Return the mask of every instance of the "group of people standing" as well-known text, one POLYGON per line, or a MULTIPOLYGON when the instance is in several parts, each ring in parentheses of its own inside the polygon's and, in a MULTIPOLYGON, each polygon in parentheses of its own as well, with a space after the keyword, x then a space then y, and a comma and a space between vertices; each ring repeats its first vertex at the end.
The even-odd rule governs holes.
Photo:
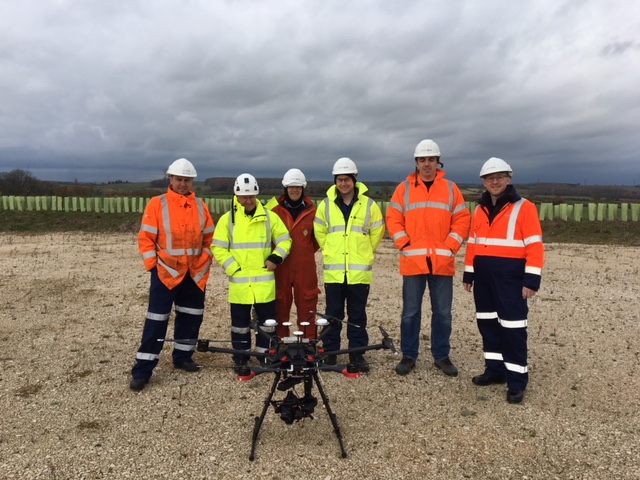
MULTIPOLYGON (((260 191, 256 178, 246 173, 236 177, 232 208, 214 224, 207 207, 192 190, 196 169, 185 159, 176 160, 167 171, 170 183, 168 192, 152 199, 145 211, 139 236, 140 253, 151 276, 149 306, 130 386, 135 392, 145 388, 158 361, 173 304, 175 308, 174 367, 190 372, 201 369, 192 359, 203 315, 205 289, 213 257, 228 275, 232 344, 239 353, 233 356, 235 372, 245 371, 250 357, 252 314, 265 331, 281 338, 288 336, 292 304, 296 306, 298 327, 308 339, 316 338, 315 317, 319 293, 315 254, 322 250, 326 314, 344 321, 346 308, 346 335, 351 349, 368 345, 366 306, 373 277, 375 253, 384 236, 386 229, 399 251, 403 303, 400 326, 402 358, 395 368, 397 375, 408 375, 415 367, 419 356, 423 297, 428 290, 431 307, 431 353, 435 367, 450 377, 459 374, 451 359, 452 310, 456 255, 467 240, 463 285, 466 291, 473 292, 478 326, 483 340, 485 371, 471 379, 478 386, 507 383, 507 401, 521 403, 528 383, 527 346, 527 302, 539 289, 544 257, 541 228, 535 205, 519 196, 511 182, 513 171, 505 161, 491 157, 480 170, 485 189, 472 216, 457 185, 445 177, 440 149, 432 139, 421 140, 414 152, 415 170, 395 190, 384 218, 378 204, 367 195, 367 186, 358 180, 358 166, 349 158, 340 158, 332 168, 334 183, 317 206, 305 195, 306 177, 300 169, 288 169, 283 178, 284 193, 263 205, 257 198, 260 191), (264 326, 267 319, 277 319, 277 327, 264 326)), ((342 322, 337 322, 322 340, 325 351, 340 350, 342 322)), ((349 362, 365 373, 371 368, 364 354, 350 354, 349 362)), ((255 350, 264 352, 270 345, 267 337, 257 336, 255 350)), ((337 364, 337 356, 328 355, 326 363, 337 364)))

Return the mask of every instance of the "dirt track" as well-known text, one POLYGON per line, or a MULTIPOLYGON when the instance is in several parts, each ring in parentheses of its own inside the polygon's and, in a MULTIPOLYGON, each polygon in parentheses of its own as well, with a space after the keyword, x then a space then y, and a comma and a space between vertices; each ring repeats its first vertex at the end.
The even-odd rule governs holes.
MULTIPOLYGON (((447 378, 433 368, 428 355, 428 328, 423 329, 422 355, 416 372, 402 379, 392 371, 398 359, 385 350, 369 353, 373 372, 355 381, 336 374, 322 374, 323 383, 342 428, 349 457, 342 460, 327 414, 319 407, 315 418, 287 426, 271 411, 266 417, 254 462, 247 461, 254 416, 259 413, 272 378, 259 377, 246 384, 235 380, 228 355, 196 353, 204 369, 195 375, 172 369, 168 347, 148 388, 137 395, 128 389, 129 372, 139 340, 146 307, 148 277, 137 252, 135 235, 52 234, 35 236, 0 235, 0 407, 4 412, 0 426, 0 478, 41 479, 111 478, 340 479, 358 478, 511 479, 640 479, 640 422, 638 413, 640 382, 639 248, 550 244, 542 289, 530 304, 530 386, 523 405, 507 405, 504 386, 477 388, 469 379, 482 369, 480 339, 474 321, 472 296, 462 290, 459 273, 456 282, 452 357, 462 372, 458 378, 447 378)), ((380 339, 374 326, 380 323, 399 344, 400 280, 394 246, 386 239, 378 252, 369 310, 371 342, 380 339)), ((217 265, 209 284, 202 338, 228 339, 229 323, 225 278, 217 265)))

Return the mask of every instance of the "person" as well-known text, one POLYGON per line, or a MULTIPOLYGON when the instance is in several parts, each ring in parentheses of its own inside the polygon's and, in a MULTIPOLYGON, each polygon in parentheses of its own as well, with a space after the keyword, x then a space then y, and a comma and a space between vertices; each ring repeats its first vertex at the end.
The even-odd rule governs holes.
POLYGON ((512 403, 521 403, 529 380, 527 358, 528 299, 532 298, 540 288, 542 270, 544 262, 544 247, 541 227, 536 207, 533 203, 520 197, 511 183, 513 170, 504 160, 492 157, 483 164, 480 173, 485 189, 474 212, 471 231, 466 252, 463 282, 465 290, 473 293, 475 303, 477 323, 483 342, 485 369, 483 373, 472 378, 474 384, 480 386, 507 383, 507 402, 512 403))
MULTIPOLYGON (((285 225, 277 215, 264 207, 257 197, 259 190, 258 182, 253 175, 244 172, 235 179, 233 204, 230 211, 220 217, 213 238, 212 249, 215 259, 223 268, 229 279, 229 297, 231 320, 231 334, 233 350, 251 351, 251 331, 252 309, 255 310, 259 326, 270 335, 275 334, 275 327, 263 326, 266 320, 276 318, 276 292, 274 271, 287 257, 291 248, 291 238, 285 225)), ((234 370, 239 374, 245 371, 250 357, 244 354, 233 354, 234 370)), ((259 334, 256 341, 256 351, 263 352, 269 348, 269 339, 259 334)))
POLYGON ((180 158, 172 163, 167 170, 169 185, 167 193, 152 198, 145 209, 138 237, 139 250, 146 270, 150 272, 150 289, 147 313, 141 342, 132 371, 131 390, 138 391, 144 389, 158 363, 166 334, 172 306, 175 305, 174 346, 172 355, 174 367, 189 372, 196 372, 201 368, 192 359, 203 318, 206 286, 209 277, 212 258, 210 247, 214 230, 214 222, 207 206, 193 191, 193 184, 197 174, 193 164, 186 159, 180 158))
POLYGON ((395 370, 398 375, 406 375, 414 369, 418 358, 422 315, 422 303, 427 285, 431 304, 431 351, 435 366, 448 376, 457 376, 458 370, 450 359, 452 323, 453 278, 455 274, 455 256, 467 237, 470 223, 470 214, 462 194, 455 183, 445 178, 439 146, 432 139, 425 139, 418 144, 414 153, 415 171, 396 187, 387 210, 386 218, 387 228, 393 241, 400 252, 400 271, 403 282, 403 304, 401 322, 401 348, 403 356, 395 370))
MULTIPOLYGON (((348 316, 347 333, 350 348, 368 346, 366 305, 373 276, 372 268, 376 250, 381 242, 385 232, 384 220, 379 205, 366 195, 368 188, 357 180, 358 170, 355 163, 349 158, 344 157, 337 160, 333 167, 334 185, 329 188, 326 197, 319 204, 314 222, 314 234, 322 250, 324 262, 324 279, 326 310, 328 315, 341 320, 345 318, 345 302, 348 316)), ((323 346, 326 351, 335 351, 340 349, 342 322, 332 325, 323 339, 323 346)), ((369 372, 369 365, 362 353, 350 354, 350 362, 363 372, 369 372)), ((328 355, 327 364, 337 364, 337 355, 328 355)))
POLYGON ((276 291, 276 318, 278 325, 276 332, 281 339, 290 335, 289 327, 284 324, 289 322, 292 305, 295 301, 298 329, 303 332, 305 338, 316 340, 315 314, 319 293, 315 254, 319 247, 313 231, 316 208, 312 200, 305 196, 306 178, 301 170, 292 167, 284 174, 282 182, 285 193, 278 198, 274 197, 266 206, 280 217, 290 233, 292 244, 290 254, 275 271, 276 291))

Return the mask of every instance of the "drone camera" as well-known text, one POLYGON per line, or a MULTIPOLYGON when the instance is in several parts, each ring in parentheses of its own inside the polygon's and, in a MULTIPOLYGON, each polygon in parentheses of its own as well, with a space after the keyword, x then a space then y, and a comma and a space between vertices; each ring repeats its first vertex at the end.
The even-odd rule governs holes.
POLYGON ((289 391, 283 400, 277 401, 272 401, 276 413, 279 413, 282 420, 289 425, 298 420, 305 418, 312 418, 315 408, 317 405, 317 399, 311 395, 305 396, 301 398, 296 395, 293 391, 289 391))

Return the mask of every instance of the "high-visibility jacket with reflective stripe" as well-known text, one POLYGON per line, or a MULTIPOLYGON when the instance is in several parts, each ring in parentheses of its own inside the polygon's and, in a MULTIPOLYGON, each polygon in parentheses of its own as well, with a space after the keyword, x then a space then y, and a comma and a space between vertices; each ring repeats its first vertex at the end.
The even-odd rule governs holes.
POLYGON ((144 212, 138 238, 139 251, 142 256, 146 270, 149 271, 157 267, 160 280, 167 288, 172 289, 179 284, 188 272, 200 289, 204 291, 209 277, 212 255, 210 248, 214 230, 214 222, 207 206, 192 190, 188 196, 177 194, 170 187, 166 193, 152 198, 144 212))
POLYGON ((229 302, 241 304, 267 303, 275 300, 276 293, 274 272, 268 271, 265 264, 268 257, 274 254, 286 260, 291 248, 291 240, 288 230, 278 215, 267 209, 258 201, 253 216, 246 215, 244 208, 234 196, 232 210, 226 213, 219 219, 214 235, 212 246, 213 255, 229 277, 229 302))
POLYGON ((468 236, 471 216, 462 194, 455 183, 444 178, 446 173, 440 169, 430 189, 420 180, 417 172, 408 176, 406 180, 397 186, 387 210, 386 221, 389 234, 400 252, 400 273, 404 276, 428 274, 447 276, 455 276, 455 256, 468 236))
MULTIPOLYGON (((476 207, 473 218, 471 232, 468 242, 465 263, 464 283, 473 283, 474 260, 477 256, 507 258, 525 260, 524 286, 537 291, 540 286, 541 274, 544 263, 544 247, 541 227, 536 207, 533 203, 516 195, 513 202, 507 203, 490 224, 488 211, 481 204, 476 207)), ((517 267, 521 269, 521 263, 517 261, 517 267)))
POLYGON ((373 277, 372 268, 376 251, 384 235, 385 230, 384 221, 380 208, 372 199, 365 195, 368 189, 362 182, 356 182, 358 194, 346 225, 343 213, 335 201, 339 192, 335 185, 328 189, 326 198, 321 201, 317 208, 314 224, 314 234, 323 252, 324 264, 324 283, 343 283, 346 278, 348 284, 371 284, 373 277))

